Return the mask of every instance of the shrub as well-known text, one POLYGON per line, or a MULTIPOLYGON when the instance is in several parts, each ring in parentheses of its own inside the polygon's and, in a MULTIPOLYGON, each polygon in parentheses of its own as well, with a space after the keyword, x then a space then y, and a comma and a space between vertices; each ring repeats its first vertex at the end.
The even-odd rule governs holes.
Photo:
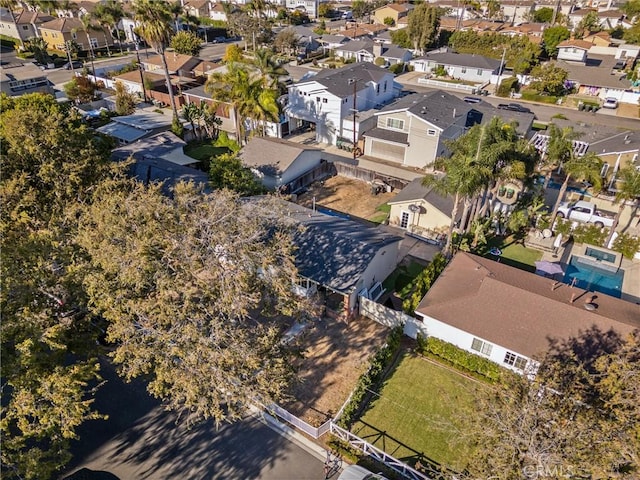
POLYGON ((433 72, 436 77, 440 77, 448 75, 447 74, 447 72, 444 66, 442 65, 438 65, 433 71, 433 72))
POLYGON ((184 132, 184 128, 182 123, 176 118, 174 118, 172 122, 171 129, 172 133, 181 138, 183 137, 184 132))
POLYGON ((386 64, 386 60, 382 57, 376 57, 374 61, 375 65, 379 66, 383 66, 386 64))
POLYGON ((426 293, 447 265, 447 261, 443 254, 438 253, 433 259, 431 263, 414 279, 410 286, 408 294, 404 297, 403 304, 403 310, 411 316, 426 293))
POLYGON ((608 234, 608 229, 602 229, 593 224, 581 224, 573 229, 572 234, 575 242, 601 246, 604 242, 608 234))
POLYGON ((522 92, 522 98, 525 100, 534 101, 542 103, 555 104, 557 103, 559 97, 550 95, 542 95, 534 91, 527 90, 522 92))
POLYGON ((452 344, 434 337, 429 337, 426 339, 418 337, 418 349, 420 349, 420 353, 433 355, 455 367, 494 382, 499 380, 503 372, 502 368, 497 364, 485 358, 466 351, 452 344))
POLYGON ((394 74, 397 75, 401 73, 403 73, 405 65, 403 64, 405 63, 397 63, 395 64, 394 64, 389 67, 389 71, 394 74))
POLYGON ((224 131, 220 131, 216 140, 214 143, 214 147, 226 147, 234 153, 240 151, 240 145, 236 141, 229 138, 228 134, 224 131))
POLYGON ((622 253, 623 256, 630 259, 634 257, 636 253, 640 251, 640 238, 630 235, 627 233, 622 233, 613 241, 612 249, 618 252, 622 253))
POLYGON ((403 334, 403 327, 399 326, 391 330, 386 343, 372 358, 368 369, 359 379, 348 403, 344 408, 338 424, 344 428, 349 429, 352 424, 356 421, 362 409, 364 403, 370 391, 377 392, 381 383, 386 369, 394 357, 400 346, 400 342, 403 334))
POLYGON ((503 80, 500 84, 496 92, 498 96, 508 97, 512 91, 518 92, 519 88, 519 83, 517 77, 510 77, 503 80))

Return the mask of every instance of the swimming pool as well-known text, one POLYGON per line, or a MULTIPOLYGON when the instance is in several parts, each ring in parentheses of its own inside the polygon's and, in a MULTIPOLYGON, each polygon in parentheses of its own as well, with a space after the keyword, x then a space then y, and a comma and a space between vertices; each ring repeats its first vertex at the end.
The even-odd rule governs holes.
POLYGON ((575 280, 574 285, 585 290, 595 291, 619 298, 621 297, 621 291, 624 274, 623 270, 610 271, 599 268, 583 261, 580 258, 573 256, 566 270, 563 281, 569 285, 575 280))

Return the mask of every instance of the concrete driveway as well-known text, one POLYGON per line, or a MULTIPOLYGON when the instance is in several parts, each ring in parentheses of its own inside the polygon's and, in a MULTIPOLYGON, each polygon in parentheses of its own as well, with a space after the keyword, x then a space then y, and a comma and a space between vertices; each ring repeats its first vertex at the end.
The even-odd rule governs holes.
POLYGON ((250 417, 233 424, 221 425, 218 430, 211 421, 188 428, 184 419, 174 413, 164 411, 160 404, 148 395, 142 382, 124 383, 118 379, 112 367, 102 361, 103 377, 109 381, 99 392, 95 405, 98 410, 109 415, 109 420, 88 422, 79 433, 81 439, 73 444, 74 461, 61 478, 73 480, 184 479, 246 479, 285 480, 324 479, 323 460, 280 435, 256 418, 250 417))

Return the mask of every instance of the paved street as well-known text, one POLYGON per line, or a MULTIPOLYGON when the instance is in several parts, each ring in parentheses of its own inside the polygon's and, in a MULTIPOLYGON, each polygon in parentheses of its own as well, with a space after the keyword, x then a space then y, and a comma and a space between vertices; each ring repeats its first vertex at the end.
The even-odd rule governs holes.
POLYGON ((184 420, 172 413, 165 412, 158 403, 147 394, 141 381, 126 385, 116 377, 112 368, 103 365, 103 375, 109 382, 99 393, 96 406, 101 412, 109 414, 109 420, 88 422, 80 431, 80 441, 74 442, 73 451, 75 460, 62 478, 89 480, 170 479, 239 479, 289 480, 324 479, 323 461, 300 446, 279 435, 259 420, 251 417, 241 422, 222 426, 217 430, 211 421, 188 429, 184 420))

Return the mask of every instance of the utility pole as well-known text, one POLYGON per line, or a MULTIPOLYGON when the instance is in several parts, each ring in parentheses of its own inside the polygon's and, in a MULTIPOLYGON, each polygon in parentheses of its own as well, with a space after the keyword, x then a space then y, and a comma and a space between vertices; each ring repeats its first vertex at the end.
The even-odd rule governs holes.
POLYGON ((139 49, 139 43, 135 34, 133 25, 130 25, 131 32, 133 41, 134 41, 138 66, 138 70, 139 70, 142 88, 144 101, 147 102, 147 98, 146 89, 144 83, 144 78, 142 65, 140 60, 139 49))
POLYGON ((358 113, 357 106, 357 85, 358 79, 354 79, 349 80, 353 85, 353 105, 352 109, 353 117, 352 121, 353 135, 353 160, 355 161, 357 158, 357 133, 356 129, 357 111, 358 113))

